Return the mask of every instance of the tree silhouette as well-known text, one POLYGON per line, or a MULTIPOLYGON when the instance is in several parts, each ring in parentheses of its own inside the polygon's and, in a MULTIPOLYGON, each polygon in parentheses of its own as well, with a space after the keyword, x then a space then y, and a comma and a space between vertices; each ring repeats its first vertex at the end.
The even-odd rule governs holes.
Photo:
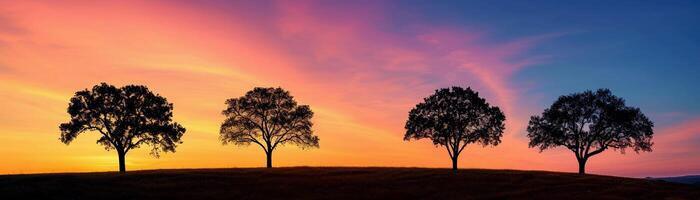
POLYGON ((579 166, 579 173, 584 175, 586 162, 589 158, 602 152, 609 148, 618 149, 623 153, 626 148, 633 148, 635 152, 652 150, 653 123, 637 108, 626 106, 623 99, 613 95, 609 89, 600 89, 595 92, 587 91, 559 97, 550 108, 546 109, 541 116, 532 116, 527 129, 530 140, 529 147, 538 147, 540 151, 559 146, 563 146, 575 153, 579 166))
POLYGON ((312 124, 311 120, 313 113, 308 105, 299 105, 288 92, 280 88, 262 88, 256 87, 241 97, 228 99, 225 103, 229 106, 221 113, 227 117, 221 126, 220 133, 220 139, 224 145, 230 143, 237 145, 248 145, 252 143, 259 145, 266 152, 267 164, 267 168, 272 168, 272 154, 278 145, 293 144, 303 148, 314 147, 319 148, 319 138, 312 133, 312 124))
POLYGON ((151 155, 159 158, 159 152, 175 152, 176 145, 182 143, 180 139, 186 130, 179 124, 172 121, 172 113, 173 105, 168 103, 166 99, 149 91, 147 87, 136 85, 129 85, 119 88, 105 83, 101 83, 88 90, 77 91, 71 99, 67 110, 71 117, 70 122, 60 124, 61 135, 60 140, 67 145, 81 133, 87 131, 97 131, 103 136, 96 140, 98 144, 104 145, 106 150, 116 150, 119 158, 119 172, 125 173, 125 156, 130 150, 138 148, 145 144, 151 146, 151 155))
POLYGON ((453 170, 457 170, 457 161, 460 154, 469 143, 477 143, 484 146, 491 145, 498 145, 504 129, 504 125, 505 117, 498 107, 490 105, 474 91, 470 88, 464 89, 460 87, 452 87, 451 89, 447 88, 436 90, 435 94, 425 98, 423 103, 419 103, 409 113, 409 118, 405 125, 406 133, 403 140, 430 138, 436 146, 440 145, 445 146, 452 161, 452 166, 453 170))

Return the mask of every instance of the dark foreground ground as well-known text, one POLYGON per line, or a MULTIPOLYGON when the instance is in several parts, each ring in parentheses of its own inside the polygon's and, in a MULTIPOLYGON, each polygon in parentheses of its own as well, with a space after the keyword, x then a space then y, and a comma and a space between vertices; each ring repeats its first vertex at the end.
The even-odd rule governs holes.
POLYGON ((468 169, 454 173, 448 169, 396 168, 339 168, 296 167, 290 168, 260 169, 197 169, 136 171, 120 174, 112 172, 98 173, 37 174, 29 175, 8 175, 0 176, 0 199, 173 199, 564 199, 568 200, 579 199, 700 199, 700 187, 654 180, 623 178, 617 177, 534 171, 496 170, 468 169))

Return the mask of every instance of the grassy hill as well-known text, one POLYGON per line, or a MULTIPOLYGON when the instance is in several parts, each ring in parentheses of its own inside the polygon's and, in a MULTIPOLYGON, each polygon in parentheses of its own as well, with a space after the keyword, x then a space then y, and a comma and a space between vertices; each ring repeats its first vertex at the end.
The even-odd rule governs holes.
POLYGON ((16 175, 0 175, 0 193, 3 199, 201 199, 457 199, 667 199, 700 199, 700 187, 652 180, 538 171, 465 169, 455 173, 448 169, 402 168, 293 167, 268 169, 256 168, 228 169, 196 169, 136 171, 119 174, 114 172, 16 175))

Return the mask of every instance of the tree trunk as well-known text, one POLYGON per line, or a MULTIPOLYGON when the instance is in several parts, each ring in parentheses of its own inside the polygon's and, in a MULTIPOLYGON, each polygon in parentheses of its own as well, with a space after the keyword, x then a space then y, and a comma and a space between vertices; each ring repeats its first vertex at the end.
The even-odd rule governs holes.
POLYGON ((125 153, 122 151, 118 151, 119 163, 119 172, 121 173, 125 173, 126 169, 125 171, 125 153))
POLYGON ((587 159, 580 159, 578 160, 579 166, 579 174, 585 174, 585 166, 587 159))
POLYGON ((453 171, 457 171, 458 169, 458 164, 457 166, 458 158, 456 155, 452 158, 452 167, 453 171))
POLYGON ((267 158, 267 168, 272 168, 272 151, 268 151, 266 154, 267 158))

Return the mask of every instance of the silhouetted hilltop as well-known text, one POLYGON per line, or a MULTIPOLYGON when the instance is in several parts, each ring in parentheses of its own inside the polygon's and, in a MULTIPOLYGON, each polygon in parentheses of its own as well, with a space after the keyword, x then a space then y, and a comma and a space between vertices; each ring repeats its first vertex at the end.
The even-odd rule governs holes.
POLYGON ((700 175, 690 175, 692 176, 687 176, 671 177, 653 178, 653 179, 666 181, 676 183, 690 184, 693 185, 700 186, 700 175))
POLYGON ((180 199, 564 199, 568 200, 581 199, 700 199, 700 188, 694 186, 654 180, 540 171, 461 169, 455 173, 449 169, 403 168, 388 168, 310 167, 294 167, 290 168, 190 169, 133 171, 122 175, 116 172, 10 175, 0 176, 0 193, 4 199, 180 199))

